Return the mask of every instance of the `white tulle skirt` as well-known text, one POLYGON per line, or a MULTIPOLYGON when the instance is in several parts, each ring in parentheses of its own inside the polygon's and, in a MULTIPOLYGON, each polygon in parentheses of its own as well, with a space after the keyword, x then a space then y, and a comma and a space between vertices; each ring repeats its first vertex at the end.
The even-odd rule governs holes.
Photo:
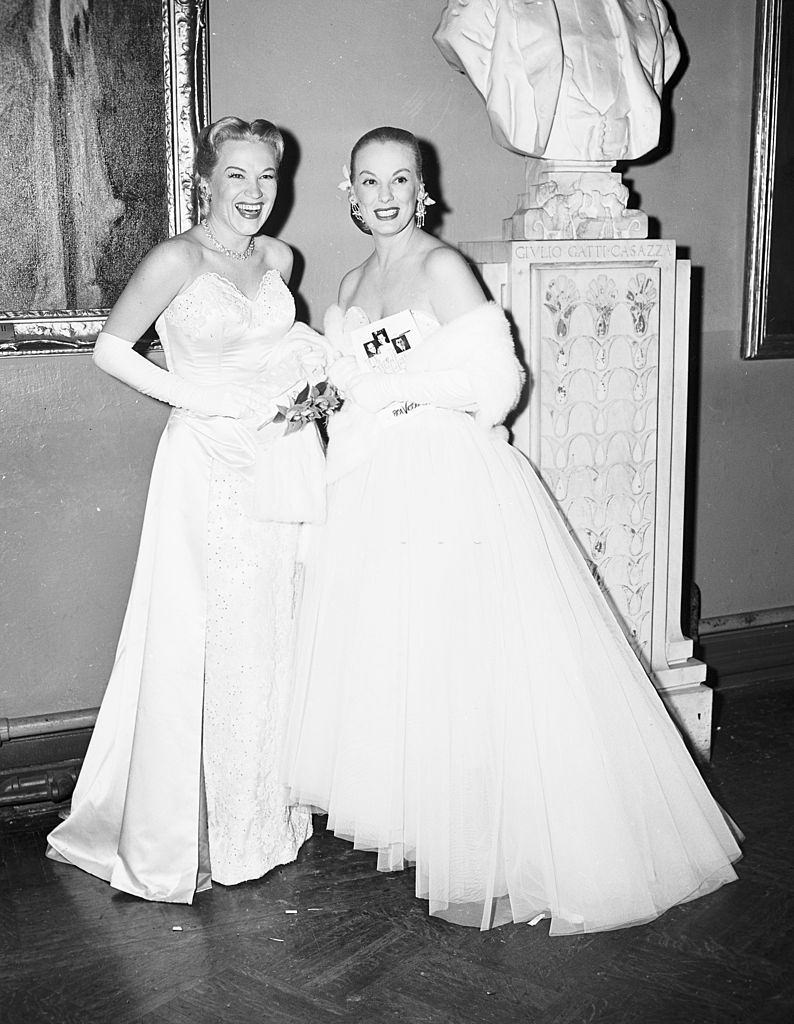
POLYGON ((647 922, 674 905, 703 895, 736 878, 731 862, 741 856, 732 829, 705 786, 663 704, 630 648, 541 482, 523 455, 461 413, 427 408, 384 429, 373 457, 331 486, 327 526, 318 532, 309 558, 298 634, 295 697, 289 725, 284 772, 293 800, 328 811, 328 827, 361 849, 378 851, 378 867, 388 871, 416 864, 416 895, 428 900, 431 914, 479 927, 550 916, 552 935, 602 930, 647 922))

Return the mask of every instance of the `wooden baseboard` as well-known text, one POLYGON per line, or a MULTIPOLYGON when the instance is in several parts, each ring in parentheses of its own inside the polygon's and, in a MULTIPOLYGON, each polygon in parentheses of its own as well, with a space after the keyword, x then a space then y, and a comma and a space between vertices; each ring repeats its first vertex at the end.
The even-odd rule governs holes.
POLYGON ((33 766, 52 765, 76 759, 83 759, 92 733, 92 728, 82 728, 66 732, 15 739, 0 744, 0 774, 33 766))
POLYGON ((697 656, 708 665, 708 683, 720 693, 742 688, 779 686, 789 684, 794 685, 794 620, 707 633, 699 637, 697 656))
POLYGON ((11 740, 0 745, 0 825, 4 828, 13 823, 40 816, 55 816, 61 808, 68 807, 68 802, 92 733, 91 727, 68 732, 11 740))

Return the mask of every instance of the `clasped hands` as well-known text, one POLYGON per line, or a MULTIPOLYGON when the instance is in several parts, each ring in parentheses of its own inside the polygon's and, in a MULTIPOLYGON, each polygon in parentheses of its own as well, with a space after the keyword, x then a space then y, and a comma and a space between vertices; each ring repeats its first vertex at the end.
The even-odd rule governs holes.
MULTIPOLYGON (((297 354, 301 369, 301 383, 315 383, 327 378, 343 398, 348 398, 367 411, 375 413, 395 402, 409 401, 449 408, 466 409, 476 404, 468 376, 463 370, 390 373, 375 371, 362 371, 354 356, 341 354, 324 338, 303 323, 296 323, 285 340, 297 354)), ((242 385, 227 385, 230 401, 238 403, 238 418, 258 419, 258 429, 270 422, 278 412, 278 404, 294 389, 294 385, 276 395, 265 387, 250 387, 242 385)))
POLYGON ((331 345, 320 335, 304 323, 296 322, 284 338, 283 352, 277 353, 273 369, 265 372, 257 383, 248 385, 240 384, 217 385, 220 392, 224 392, 229 411, 223 414, 239 419, 251 421, 258 431, 272 421, 282 405, 290 403, 305 384, 315 384, 327 378, 327 367, 338 355, 331 345))

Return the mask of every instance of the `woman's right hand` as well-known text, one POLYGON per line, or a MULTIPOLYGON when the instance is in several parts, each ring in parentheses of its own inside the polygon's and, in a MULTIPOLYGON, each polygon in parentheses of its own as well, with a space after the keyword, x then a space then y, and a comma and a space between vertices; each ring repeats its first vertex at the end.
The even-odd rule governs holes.
POLYGON ((350 383, 354 378, 362 373, 355 357, 349 355, 340 357, 328 367, 327 375, 330 382, 338 391, 344 395, 347 391, 350 383))

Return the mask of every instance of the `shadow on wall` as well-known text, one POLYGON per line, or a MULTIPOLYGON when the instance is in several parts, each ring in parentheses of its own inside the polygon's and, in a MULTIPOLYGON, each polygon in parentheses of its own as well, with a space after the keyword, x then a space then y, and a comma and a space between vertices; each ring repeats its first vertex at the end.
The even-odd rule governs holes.
POLYGON ((427 193, 435 200, 435 204, 426 210, 425 230, 429 233, 440 237, 443 232, 444 215, 453 212, 444 199, 441 177, 440 164, 436 147, 426 139, 418 138, 419 147, 422 155, 423 177, 427 193))
MULTIPOLYGON (((685 634, 697 640, 700 615, 700 590, 695 575, 696 513, 699 475, 698 456, 701 449, 701 404, 703 345, 703 302, 704 268, 692 265, 689 319, 689 384, 687 398, 687 432, 685 457, 682 592, 681 619, 685 634)), ((677 253, 679 258, 690 259, 689 248, 680 247, 677 253)))
MULTIPOLYGON (((680 50, 680 59, 671 76, 665 85, 661 107, 660 132, 658 145, 643 156, 628 162, 619 160, 614 167, 621 174, 623 183, 629 190, 628 208, 642 209, 642 195, 634 191, 634 179, 625 177, 631 169, 655 165, 673 151, 675 131, 675 114, 673 110, 673 99, 676 90, 690 65, 690 55, 685 41, 679 29, 674 12, 666 4, 666 10, 680 50)), ((660 221, 656 216, 648 215, 648 238, 662 238, 660 221)))
MULTIPOLYGON (((279 171, 278 190, 276 200, 271 214, 261 232, 272 237, 280 236, 293 210, 295 203, 295 193, 294 184, 297 171, 301 161, 301 148, 294 134, 279 126, 284 142, 284 153, 279 171)), ((309 322, 309 307, 300 290, 306 267, 305 257, 301 251, 292 244, 293 258, 293 273, 289 284, 295 303, 297 321, 309 322)))

